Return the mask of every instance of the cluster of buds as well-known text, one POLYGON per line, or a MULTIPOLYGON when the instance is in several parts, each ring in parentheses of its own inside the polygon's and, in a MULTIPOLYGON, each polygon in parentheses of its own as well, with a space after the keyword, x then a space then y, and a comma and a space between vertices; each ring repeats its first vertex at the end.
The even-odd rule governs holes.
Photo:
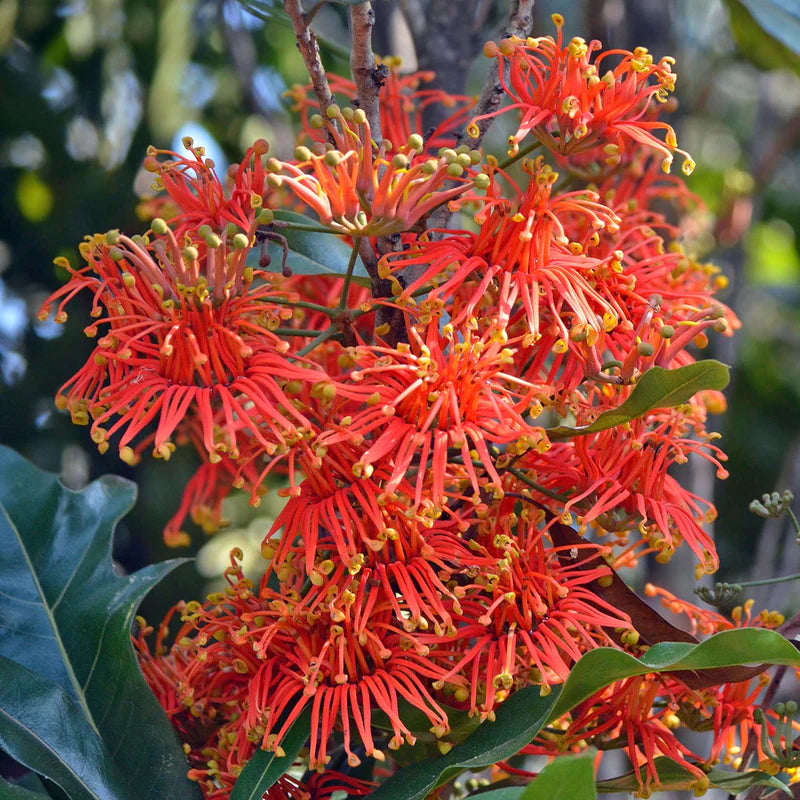
MULTIPOLYGON (((100 335, 90 360, 59 392, 58 401, 105 452, 112 439, 130 464, 148 447, 165 460, 179 444, 191 444, 202 462, 166 532, 171 545, 189 541, 182 522, 189 515, 209 533, 223 521, 222 502, 233 489, 245 489, 257 506, 269 475, 281 475, 284 506, 272 524, 265 523, 260 580, 246 579, 238 550, 232 552, 225 591, 176 607, 182 626, 170 645, 165 621, 151 652, 145 632, 136 640, 144 673, 177 728, 206 799, 223 800, 258 747, 280 753, 287 733, 301 715, 310 715, 310 740, 299 764, 319 773, 306 782, 286 777, 266 795, 272 799, 366 794, 370 786, 345 773, 369 758, 390 766, 391 753, 425 739, 445 754, 458 740, 458 715, 489 722, 510 693, 533 684, 545 696, 587 651, 606 645, 638 655, 654 640, 603 592, 617 580, 614 570, 648 555, 664 564, 683 543, 696 555, 698 577, 718 567, 713 540, 704 526, 716 515, 711 503, 686 491, 676 476, 690 456, 706 458, 724 478, 723 454, 706 428, 707 414, 725 408, 720 393, 709 388, 676 407, 652 408, 596 430, 591 424, 626 403, 648 369, 689 367, 712 333, 731 335, 739 320, 713 295, 726 284, 718 269, 684 253, 673 218, 696 202, 678 179, 663 175, 677 149, 674 130, 657 116, 676 79, 670 58, 655 62, 646 51, 597 53, 600 43, 562 42, 560 17, 556 36, 489 45, 513 108, 523 113, 506 164, 458 142, 457 131, 468 115, 468 101, 421 88, 429 75, 400 76, 394 63, 379 100, 386 138, 374 142, 366 112, 348 105, 316 108, 305 86, 291 91, 304 127, 293 160, 273 158, 261 139, 222 180, 203 151, 188 140, 189 156, 150 150, 144 163, 165 195, 146 234, 128 237, 115 231, 87 238, 80 251, 85 263, 42 309, 65 321, 64 305, 83 289, 93 295, 89 337, 100 335), (351 250, 347 272, 321 277, 274 270, 260 243, 286 243, 291 226, 351 250), (443 208, 475 215, 463 228, 428 230, 431 213, 443 208), (422 109, 443 99, 454 112, 431 133, 422 129, 422 109), (359 257, 372 277, 368 288, 352 278, 359 257), (523 152, 543 145, 551 157, 522 158, 523 152), (594 184, 566 187, 591 172, 594 184), (620 63, 602 72, 611 54, 620 63)), ((530 753, 620 745, 640 772, 643 792, 658 780, 654 759, 666 754, 696 775, 698 791, 708 785, 703 762, 673 735, 684 719, 713 720, 716 759, 758 723, 742 711, 755 689, 724 685, 703 694, 679 681, 644 676, 605 689, 532 743, 530 753)), ((733 624, 667 597, 706 634, 733 624)), ((753 617, 745 606, 736 623, 776 627, 776 615, 753 617)), ((332 78, 335 92, 353 95, 352 84, 332 78)), ((777 500, 758 506, 773 515, 777 500)))

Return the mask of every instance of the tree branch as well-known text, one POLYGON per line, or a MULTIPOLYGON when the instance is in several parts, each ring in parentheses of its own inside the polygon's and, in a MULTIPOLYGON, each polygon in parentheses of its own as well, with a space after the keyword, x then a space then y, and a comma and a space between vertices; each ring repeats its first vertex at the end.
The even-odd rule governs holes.
POLYGON ((372 33, 375 22, 375 15, 370 0, 354 5, 348 5, 348 12, 352 47, 350 58, 351 73, 356 86, 359 106, 365 113, 370 126, 372 138, 378 143, 382 138, 378 96, 381 87, 389 72, 385 66, 376 66, 372 45, 372 33))
POLYGON ((302 54, 305 65, 311 79, 313 88, 322 112, 332 103, 332 96, 324 69, 321 60, 319 48, 316 38, 309 26, 301 4, 300 0, 283 0, 283 6, 285 11, 290 18, 294 29, 298 48, 302 54))
MULTIPOLYGON (((533 8, 536 0, 512 0, 512 4, 507 22, 503 29, 501 38, 509 38, 514 36, 524 39, 530 35, 533 23, 533 8)), ((501 81, 493 64, 474 111, 474 116, 480 116, 497 110, 501 104, 504 96, 501 81)), ((466 142, 477 149, 491 124, 494 118, 478 120, 476 124, 480 135, 475 139, 468 138, 466 142)), ((508 82, 510 66, 506 63, 504 80, 508 82)), ((462 135, 462 141, 466 133, 466 128, 462 135)))

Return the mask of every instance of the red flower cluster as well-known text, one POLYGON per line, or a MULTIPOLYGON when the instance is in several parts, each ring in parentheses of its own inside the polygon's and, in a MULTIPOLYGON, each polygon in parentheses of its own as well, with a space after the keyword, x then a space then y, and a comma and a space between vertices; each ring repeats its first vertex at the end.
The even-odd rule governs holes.
MULTIPOLYGON (((694 454, 712 461, 723 478, 722 455, 705 428, 707 411, 720 409, 720 395, 709 390, 680 405, 646 411, 584 436, 579 429, 628 401, 649 368, 687 367, 712 331, 729 335, 739 322, 713 295, 725 278, 682 251, 673 218, 695 202, 679 181, 659 173, 677 150, 673 128, 657 119, 657 104, 675 84, 670 58, 655 63, 646 51, 600 53, 578 38, 563 45, 559 19, 557 39, 505 40, 485 51, 510 70, 509 99, 523 117, 505 165, 449 137, 466 116, 467 102, 418 87, 428 76, 391 73, 380 98, 386 139, 375 143, 363 110, 331 105, 321 114, 300 88, 292 92, 305 126, 294 160, 267 159, 267 143, 258 141, 223 182, 204 153, 189 142, 190 156, 151 151, 144 163, 169 199, 143 236, 115 232, 89 237, 80 250, 85 263, 42 309, 65 321, 64 304, 84 288, 93 295, 89 337, 102 333, 87 364, 63 387, 57 400, 105 451, 115 438, 122 459, 133 463, 146 447, 167 460, 177 444, 191 442, 203 461, 166 533, 172 545, 187 541, 180 527, 189 514, 209 532, 222 522, 222 502, 233 488, 246 488, 256 506, 270 472, 284 473, 286 504, 263 538, 264 571, 257 586, 243 576, 240 553, 233 552, 226 591, 178 607, 183 625, 169 648, 165 622, 150 652, 144 627, 137 643, 145 676, 175 725, 206 797, 223 800, 256 748, 278 751, 293 723, 307 713, 312 731, 300 764, 320 773, 307 782, 284 777, 266 797, 327 797, 337 788, 358 796, 369 787, 342 772, 427 737, 446 753, 456 740, 451 718, 461 712, 489 721, 510 692, 531 684, 547 695, 587 650, 606 645, 639 653, 639 635, 626 612, 601 598, 615 565, 629 565, 648 552, 664 563, 684 541, 698 558, 698 575, 717 568, 714 544, 702 525, 714 517, 713 505, 682 488, 675 468, 694 454), (273 270, 261 242, 281 242, 290 227, 353 249, 346 274, 323 278, 273 270), (474 225, 430 232, 426 218, 441 206, 474 213, 474 225), (456 111, 430 135, 421 131, 421 109, 443 99, 456 111), (559 545, 550 528, 556 519, 580 526, 579 545, 559 545), (528 135, 556 156, 553 163, 514 155, 528 135), (271 210, 298 206, 311 216, 305 224, 271 210), (582 188, 568 187, 591 167, 599 182, 582 188), (371 276, 370 289, 353 280, 359 258, 371 276), (653 209, 654 199, 667 200, 673 212, 653 209)), ((628 680, 601 692, 559 723, 563 733, 534 743, 536 753, 617 740, 652 782, 656 755, 669 755, 705 781, 702 762, 673 736, 681 714, 713 719, 716 758, 729 758, 734 735, 749 736, 751 690, 735 686, 704 693, 650 676, 628 680)), ((704 632, 726 626, 693 610, 704 632)), ((352 96, 355 87, 337 78, 333 89, 352 96)))

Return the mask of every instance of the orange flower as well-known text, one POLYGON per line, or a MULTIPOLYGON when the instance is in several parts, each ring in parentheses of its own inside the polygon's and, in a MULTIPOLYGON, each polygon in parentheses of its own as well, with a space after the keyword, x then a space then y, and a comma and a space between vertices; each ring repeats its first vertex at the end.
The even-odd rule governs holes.
POLYGON ((628 615, 606 603, 591 588, 593 582, 609 574, 608 568, 585 569, 585 563, 604 549, 587 542, 580 553, 571 553, 573 563, 566 564, 559 557, 559 549, 548 545, 545 531, 540 529, 537 514, 521 516, 497 509, 480 514, 487 519, 478 529, 478 535, 469 541, 474 562, 465 561, 455 592, 461 608, 453 615, 457 633, 443 640, 421 635, 419 640, 431 644, 431 660, 449 670, 442 683, 465 679, 466 686, 456 697, 486 718, 514 687, 539 683, 543 694, 549 692, 551 684, 565 681, 572 665, 589 648, 614 645, 605 629, 632 631, 628 615))
POLYGON ((618 231, 619 219, 613 211, 601 203, 597 194, 589 190, 553 195, 552 188, 558 176, 539 158, 524 165, 531 178, 524 191, 512 184, 515 195, 513 202, 506 200, 492 187, 485 208, 475 216, 480 225, 478 233, 459 232, 441 239, 420 238, 412 249, 402 254, 388 254, 382 262, 381 273, 386 276, 413 266, 422 268, 420 276, 406 287, 396 287, 399 303, 408 303, 417 289, 434 280, 441 285, 431 291, 427 302, 447 301, 469 277, 476 279, 453 321, 456 325, 472 314, 494 281, 509 281, 509 292, 522 308, 528 331, 526 343, 532 344, 539 340, 549 324, 555 325, 565 349, 573 331, 580 329, 584 340, 593 346, 604 331, 613 329, 625 315, 625 308, 613 291, 613 271, 609 265, 621 256, 615 252, 599 259, 587 252, 591 243, 599 241, 598 230, 618 231), (580 242, 570 241, 562 221, 576 216, 584 218, 595 234, 586 247, 580 242))
POLYGON ((438 158, 416 159, 423 148, 422 136, 413 133, 404 144, 397 145, 386 139, 376 145, 372 140, 368 121, 362 109, 340 108, 334 105, 327 109, 327 121, 317 114, 311 118, 312 125, 327 129, 335 147, 316 144, 313 150, 301 146, 295 150, 296 162, 285 162, 272 158, 267 163, 270 187, 288 189, 306 206, 316 213, 321 223, 333 231, 352 236, 385 236, 409 230, 438 206, 456 199, 475 184, 486 187, 485 176, 478 175, 471 179, 471 168, 480 156, 465 149, 461 152, 445 149, 438 158))
POLYGON ((593 53, 602 46, 597 40, 588 44, 578 36, 565 45, 562 36, 563 18, 557 14, 552 16, 558 36, 522 39, 515 37, 501 41, 499 45, 489 41, 483 50, 486 55, 497 58, 500 81, 512 102, 502 109, 474 118, 471 124, 471 135, 478 137, 476 122, 513 109, 520 110, 522 117, 517 132, 509 137, 509 154, 516 154, 521 142, 529 133, 553 151, 565 155, 577 153, 602 145, 609 164, 618 164, 622 152, 629 146, 649 148, 662 155, 662 169, 668 173, 675 151, 684 155, 683 172, 690 175, 695 165, 688 154, 678 148, 674 130, 667 123, 650 120, 647 116, 653 100, 663 103, 674 88, 676 76, 672 69, 674 59, 666 56, 656 63, 645 47, 632 52, 621 50, 604 51, 593 57, 593 53), (617 66, 601 74, 607 59, 621 57, 617 66), (664 142, 654 135, 654 131, 664 131, 664 142), (507 68, 510 74, 509 83, 504 76, 507 68))
POLYGON ((241 232, 226 240, 211 232, 206 236, 204 252, 191 245, 181 249, 172 231, 162 219, 153 220, 154 241, 112 233, 87 238, 80 250, 88 266, 71 272, 71 281, 48 300, 40 314, 46 315, 53 300, 64 296, 55 319, 65 321, 64 304, 80 291, 89 289, 94 295, 92 315, 97 318, 85 331, 94 338, 102 325, 107 328, 86 365, 60 389, 57 403, 71 412, 74 423, 86 425, 92 416, 92 438, 104 452, 109 438, 120 432, 120 457, 131 463, 137 457, 129 445, 155 423, 154 453, 168 459, 174 447, 172 437, 190 410, 196 412, 204 448, 213 461, 226 452, 238 459, 237 429, 243 427, 268 450, 309 423, 285 395, 278 380, 326 380, 328 376, 287 360, 288 345, 268 330, 260 321, 271 312, 269 283, 253 286, 254 270, 245 266, 248 242, 241 232))
POLYGON ((421 331, 412 327, 409 332, 410 341, 394 348, 360 346, 349 351, 356 366, 343 384, 358 390, 365 404, 342 424, 331 428, 319 437, 322 444, 370 439, 353 469, 367 475, 380 464, 388 479, 381 494, 391 495, 411 471, 415 472, 413 507, 418 508, 425 500, 440 508, 448 495, 459 496, 470 486, 475 497, 483 490, 499 490, 501 482, 488 447, 525 441, 544 450, 549 445, 542 429, 529 424, 526 417, 544 388, 517 378, 507 370, 512 361, 514 343, 506 342, 501 314, 494 327, 479 336, 467 330, 459 334, 448 324, 440 332, 436 319, 421 331))
MULTIPOLYGON (((400 73, 401 62, 399 58, 385 57, 380 61, 389 71, 379 94, 379 107, 383 137, 395 143, 408 141, 412 134, 423 136, 425 140, 422 158, 429 154, 437 155, 440 148, 457 146, 456 135, 468 118, 469 109, 475 102, 474 98, 458 95, 452 95, 427 85, 434 83, 435 76, 433 72, 400 73), (452 110, 435 127, 429 130, 423 119, 426 109, 431 106, 452 110)), ((295 102, 291 110, 299 112, 304 137, 313 141, 324 141, 320 129, 312 126, 310 119, 319 108, 310 85, 296 86, 286 93, 295 102)), ((329 86, 333 93, 342 96, 349 104, 358 95, 354 82, 338 75, 328 74, 329 86)))

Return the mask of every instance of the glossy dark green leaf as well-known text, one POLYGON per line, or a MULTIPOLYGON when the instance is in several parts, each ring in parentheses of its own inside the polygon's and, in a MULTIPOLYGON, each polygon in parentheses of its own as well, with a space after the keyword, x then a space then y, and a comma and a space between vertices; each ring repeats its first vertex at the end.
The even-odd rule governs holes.
POLYGON ((778 664, 800 667, 800 652, 792 643, 775 631, 757 628, 744 628, 721 632, 698 644, 682 642, 662 642, 654 645, 639 659, 623 651, 611 648, 599 648, 588 652, 576 663, 563 687, 550 719, 556 719, 609 684, 633 676, 656 672, 696 671, 747 664, 778 664))
POLYGON ((559 426, 548 430, 549 439, 554 440, 595 433, 624 424, 655 409, 673 407, 686 402, 699 391, 711 389, 721 390, 729 383, 729 368, 717 360, 703 360, 675 369, 652 368, 643 373, 627 400, 617 408, 603 412, 591 424, 577 427, 559 426))
POLYGON ((49 800, 47 793, 35 791, 22 785, 0 778, 0 800, 49 800))
MULTIPOLYGON (((4 596, 0 609, 0 653, 59 686, 80 709, 88 727, 100 737, 138 800, 199 797, 198 787, 185 777, 187 764, 175 732, 142 677, 130 641, 131 624, 140 601, 150 589, 181 561, 153 565, 125 578, 115 573, 110 555, 114 525, 131 508, 135 497, 135 485, 120 478, 104 477, 77 493, 64 488, 55 476, 39 470, 6 447, 0 449, 0 593, 4 596)), ((36 764, 27 764, 33 770, 52 778, 36 764)))
MULTIPOLYGON (((289 227, 277 227, 273 230, 285 238, 289 249, 286 264, 294 274, 311 275, 326 275, 342 277, 346 274, 352 248, 336 235, 312 231, 294 229, 289 227)), ((279 210, 274 212, 276 220, 307 226, 320 225, 315 219, 291 211, 279 210)), ((270 271, 280 272, 284 253, 282 246, 277 242, 270 240, 267 244, 267 252, 271 258, 270 271)), ((369 276, 359 256, 357 258, 353 274, 353 281, 369 286, 369 276)), ((257 245, 248 253, 247 265, 257 268, 262 249, 257 245)))
POLYGON ((558 694, 557 688, 547 697, 540 696, 538 687, 531 686, 514 693, 497 709, 495 722, 484 722, 462 743, 455 746, 446 754, 402 769, 368 796, 373 800, 421 800, 435 788, 465 770, 478 770, 514 755, 534 738, 549 716, 558 694))
POLYGON ((594 763, 595 749, 589 749, 577 756, 565 755, 556 758, 542 770, 536 778, 526 787, 519 797, 519 800, 562 800, 566 798, 573 800, 596 800, 597 794, 595 786, 594 763))
POLYGON ((290 768, 308 739, 310 732, 310 711, 305 711, 300 715, 282 741, 281 745, 285 755, 279 756, 273 751, 257 750, 247 763, 234 785, 229 800, 260 800, 268 789, 290 768))
POLYGON ((476 800, 519 800, 525 788, 524 786, 509 786, 497 789, 490 789, 487 791, 481 791, 467 796, 476 800))
POLYGON ((0 747, 18 762, 47 776, 61 787, 72 800, 132 800, 136 797, 113 762, 109 752, 75 700, 53 680, 38 674, 0 655, 0 673, 4 677, 0 683, 0 747))
MULTIPOLYGON (((710 782, 710 788, 722 789, 731 794, 737 794, 755 786, 765 786, 783 791, 791 798, 792 794, 780 780, 762 771, 754 771, 741 773, 715 768, 706 774, 710 782)), ((658 791, 688 791, 696 784, 697 776, 671 759, 662 756, 655 759, 654 763, 658 777, 658 791)), ((635 772, 632 770, 619 777, 598 782, 596 787, 600 793, 624 792, 638 791, 639 785, 635 772)), ((645 768, 641 767, 639 772, 641 779, 645 779, 645 768)))

